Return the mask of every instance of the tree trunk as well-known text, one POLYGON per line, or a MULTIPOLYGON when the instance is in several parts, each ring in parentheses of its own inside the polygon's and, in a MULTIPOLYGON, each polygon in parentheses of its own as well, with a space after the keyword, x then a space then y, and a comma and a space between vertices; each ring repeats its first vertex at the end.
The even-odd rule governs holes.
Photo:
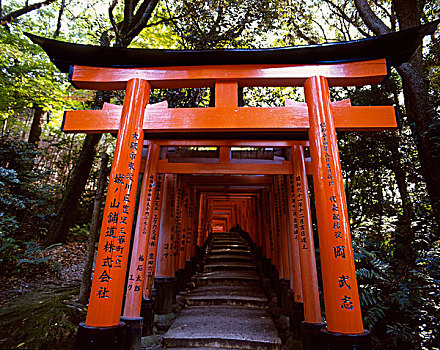
POLYGON ((58 206, 56 215, 50 227, 46 240, 46 244, 49 245, 59 242, 64 243, 74 215, 75 215, 80 197, 85 187, 96 153, 99 142, 101 138, 102 134, 88 134, 85 139, 79 158, 64 192, 59 206, 58 206))
POLYGON ((39 143, 42 130, 42 126, 44 118, 47 114, 47 110, 45 112, 41 106, 37 106, 35 107, 34 108, 34 113, 31 127, 28 138, 28 142, 31 143, 35 144, 35 146, 38 146, 38 142, 39 143))
POLYGON ((106 180, 108 173, 108 164, 109 156, 105 152, 102 157, 100 171, 97 186, 92 217, 87 250, 87 254, 81 284, 79 298, 79 302, 86 306, 90 295, 92 268, 93 264, 96 244, 98 237, 98 232, 100 225, 100 216, 102 204, 104 197, 104 190, 106 187, 106 180))
MULTIPOLYGON (((87 181, 96 153, 99 142, 103 134, 87 134, 82 147, 79 157, 70 177, 57 210, 56 216, 53 220, 48 232, 45 244, 49 245, 60 242, 63 243, 66 241, 66 237, 77 209, 78 203, 87 181)), ((105 91, 98 91, 94 100, 92 108, 97 109, 102 108, 103 104, 110 100, 111 92, 105 91)))
MULTIPOLYGON (((438 227, 440 227, 440 183, 437 176, 440 172, 440 154, 436 151, 437 147, 431 126, 436 124, 435 117, 435 111, 429 100, 428 89, 427 83, 424 79, 423 74, 423 67, 421 47, 420 46, 409 62, 404 63, 396 68, 402 79, 405 102, 405 107, 409 124, 414 126, 413 133, 416 143, 421 167, 421 171, 427 186, 428 193, 432 206, 432 211, 438 227)), ((399 23, 400 29, 403 29, 419 25, 421 11, 418 0, 392 0, 399 23)), ((384 34, 392 31, 373 13, 366 0, 354 0, 357 8, 361 17, 367 26, 376 34, 384 34)))

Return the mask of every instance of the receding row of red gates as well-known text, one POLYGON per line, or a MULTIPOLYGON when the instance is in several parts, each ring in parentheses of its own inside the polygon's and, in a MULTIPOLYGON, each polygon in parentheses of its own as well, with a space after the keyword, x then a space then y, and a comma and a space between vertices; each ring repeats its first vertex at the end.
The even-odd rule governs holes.
POLYGON ((386 75, 385 59, 363 62, 313 66, 241 66, 239 71, 234 66, 211 67, 181 67, 177 69, 126 69, 81 67, 75 66, 71 77, 78 87, 108 89, 116 85, 127 88, 123 109, 108 104, 102 111, 78 111, 67 113, 64 125, 64 131, 114 131, 114 126, 119 124, 117 142, 106 203, 86 324, 86 328, 117 327, 120 323, 123 298, 125 292, 124 320, 140 317, 142 299, 150 299, 154 280, 171 278, 185 268, 208 237, 209 231, 239 226, 249 234, 264 257, 275 266, 281 280, 290 281, 294 302, 303 305, 306 324, 322 325, 307 179, 307 173, 312 173, 318 226, 326 324, 328 332, 352 335, 364 334, 345 197, 336 136, 336 128, 347 130, 386 129, 396 126, 393 107, 353 107, 347 102, 331 104, 328 86, 362 85, 376 83, 386 75), (228 129, 223 121, 228 120, 230 130, 238 131, 266 131, 268 120, 251 126, 250 120, 241 118, 252 112, 270 119, 271 131, 286 132, 285 120, 290 119, 292 132, 307 132, 309 141, 145 140, 150 124, 154 121, 156 130, 174 127, 175 120, 160 125, 160 114, 177 117, 184 112, 188 117, 184 120, 190 129, 205 132, 228 129), (204 83, 208 86, 215 85, 215 108, 172 110, 163 105, 146 108, 151 87, 186 87, 199 86, 204 83), (290 102, 287 107, 259 108, 238 107, 237 89, 239 85, 290 86, 304 86, 306 104, 290 102), (276 147, 289 148, 291 160, 276 164, 238 164, 231 161, 230 150, 231 146, 276 147), (161 149, 171 146, 219 146, 219 159, 217 163, 171 163, 161 156, 161 149), (262 175, 263 184, 255 187, 242 183, 243 188, 221 190, 217 176, 211 176, 211 184, 188 181, 188 174, 235 174, 262 175), (132 235, 138 175, 144 173, 135 229, 132 235), (305 163, 304 145, 310 146, 311 163, 305 163), (133 245, 128 275, 126 274, 131 238, 133 245), (140 162, 144 145, 148 148, 146 162, 140 162), (220 115, 222 121, 213 120, 220 115))

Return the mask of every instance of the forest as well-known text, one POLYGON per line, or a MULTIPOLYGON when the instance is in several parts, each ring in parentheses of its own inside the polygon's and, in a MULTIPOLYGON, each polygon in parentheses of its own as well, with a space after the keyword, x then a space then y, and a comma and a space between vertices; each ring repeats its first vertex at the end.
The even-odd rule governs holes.
MULTIPOLYGON (((259 48, 318 44, 366 38, 420 25, 440 18, 440 3, 435 0, 208 0, 114 0, 107 2, 96 0, 0 0, 0 260, 2 267, 1 281, 4 289, 12 278, 42 274, 55 274, 59 266, 48 258, 52 250, 71 244, 81 247, 88 240, 100 170, 108 155, 110 164, 116 140, 111 134, 66 134, 61 131, 63 111, 75 109, 98 109, 106 102, 122 104, 124 96, 119 92, 98 92, 74 89, 38 46, 31 43, 25 32, 68 42, 116 47, 188 49, 259 48)), ((440 182, 440 29, 423 41, 409 62, 391 68, 390 76, 381 85, 330 89, 333 100, 350 99, 353 105, 394 105, 398 113, 398 128, 393 131, 365 132, 340 132, 338 136, 365 328, 371 330, 377 349, 439 349, 440 338, 440 182)), ((246 106, 284 106, 286 99, 304 101, 303 93, 295 88, 244 88, 243 97, 246 106)), ((167 100, 171 107, 208 106, 209 89, 152 90, 150 103, 167 100)))

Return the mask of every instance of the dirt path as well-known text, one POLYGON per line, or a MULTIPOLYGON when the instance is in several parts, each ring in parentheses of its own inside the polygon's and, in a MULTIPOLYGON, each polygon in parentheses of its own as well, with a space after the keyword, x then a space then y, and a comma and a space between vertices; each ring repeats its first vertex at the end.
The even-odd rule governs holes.
POLYGON ((49 251, 43 251, 40 253, 42 258, 49 257, 48 262, 38 267, 35 272, 11 277, 6 277, 0 273, 0 307, 4 307, 13 304, 16 298, 43 287, 62 287, 74 285, 79 285, 82 276, 86 247, 86 243, 69 243, 54 248, 49 251))

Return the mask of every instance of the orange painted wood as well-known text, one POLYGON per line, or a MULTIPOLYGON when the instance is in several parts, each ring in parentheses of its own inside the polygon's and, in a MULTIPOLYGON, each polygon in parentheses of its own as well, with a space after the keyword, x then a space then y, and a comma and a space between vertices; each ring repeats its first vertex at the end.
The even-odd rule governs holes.
POLYGON ((158 167, 158 172, 166 174, 246 174, 250 175, 252 174, 283 175, 291 173, 292 169, 291 163, 286 161, 282 164, 234 164, 212 163, 169 163, 167 159, 159 160, 158 167))
MULTIPOLYGON (((198 140, 200 139, 192 140, 181 140, 159 139, 155 139, 154 142, 162 146, 208 146, 219 147, 223 146, 236 147, 276 147, 285 148, 290 147, 297 144, 305 146, 309 146, 309 141, 287 140, 280 141, 278 140, 222 140, 216 139, 198 140)), ((151 141, 147 141, 143 144, 146 144, 151 141)))
POLYGON ((197 185, 201 186, 206 185, 236 185, 259 186, 269 185, 272 183, 272 179, 270 175, 258 176, 232 176, 228 175, 220 176, 202 176, 184 175, 182 180, 186 183, 193 185, 197 185))
POLYGON ((175 272, 184 267, 180 266, 179 254, 181 246, 181 239, 182 217, 182 179, 181 175, 177 175, 176 177, 175 190, 174 188, 175 193, 174 212, 174 247, 175 251, 174 256, 174 260, 175 272))
POLYGON ((367 61, 331 64, 309 65, 235 65, 203 66, 171 67, 145 68, 108 68, 81 66, 75 66, 71 76, 71 80, 77 88, 99 90, 123 90, 130 79, 139 78, 149 81, 153 88, 177 88, 214 87, 215 82, 220 80, 237 81, 240 86, 302 86, 307 78, 316 75, 326 76, 331 86, 359 86, 369 84, 379 84, 387 75, 387 67, 385 58, 367 61))
POLYGON ((128 82, 121 122, 119 129, 110 177, 100 236, 89 305, 86 321, 87 326, 106 327, 118 325, 120 320, 127 266, 131 237, 133 216, 135 208, 136 192, 143 145, 142 123, 146 105, 149 99, 150 87, 146 80, 134 79, 128 82))
POLYGON ((272 263, 276 268, 279 273, 281 272, 280 269, 280 254, 278 241, 279 241, 278 235, 277 234, 276 223, 275 204, 274 206, 275 201, 274 190, 273 185, 269 187, 269 199, 268 203, 270 203, 269 207, 271 219, 271 223, 272 227, 271 228, 273 244, 273 252, 272 256, 273 260, 272 263))
POLYGON ((146 257, 147 259, 146 265, 145 276, 146 281, 144 282, 143 299, 151 299, 152 297, 153 286, 155 274, 155 270, 157 259, 158 242, 160 238, 160 234, 159 229, 162 213, 163 192, 163 188, 164 176, 160 174, 157 177, 157 184, 156 195, 153 202, 151 231, 148 244, 146 257))
POLYGON ((291 273, 291 265, 289 262, 289 247, 287 234, 286 219, 286 213, 287 213, 284 199, 285 191, 283 187, 281 176, 274 176, 274 188, 276 217, 277 223, 276 221, 277 229, 278 243, 280 255, 280 272, 279 279, 290 279, 291 273))
POLYGON ((310 120, 310 128, 309 135, 315 197, 315 203, 318 225, 322 275, 327 326, 328 331, 349 334, 358 334, 363 333, 363 326, 351 239, 348 214, 347 209, 336 134, 333 118, 328 83, 324 77, 312 77, 305 83, 305 95, 309 110, 310 120))
POLYGON ((153 202, 156 196, 157 182, 157 163, 159 159, 160 151, 160 147, 155 144, 151 144, 148 150, 145 174, 143 178, 141 192, 139 200, 139 207, 133 243, 129 273, 126 290, 125 302, 123 316, 129 318, 135 318, 140 316, 140 312, 142 299, 142 293, 146 275, 145 273, 147 258, 146 254, 150 237, 153 220, 152 213, 154 205, 153 202))
POLYGON ((303 288, 302 283, 301 272, 299 249, 298 226, 298 221, 296 213, 296 208, 294 198, 294 193, 291 185, 292 175, 289 175, 287 178, 288 183, 286 188, 288 196, 288 200, 289 210, 288 215, 290 231, 291 244, 290 249, 291 255, 291 259, 294 270, 294 275, 292 280, 294 293, 294 301, 302 303, 304 300, 303 288))
POLYGON ((291 149, 292 160, 294 171, 294 175, 289 177, 289 189, 294 196, 291 200, 292 204, 295 202, 296 217, 297 223, 297 247, 299 251, 302 288, 303 293, 304 311, 304 318, 307 323, 322 323, 318 283, 313 235, 312 222, 305 165, 303 147, 294 145, 291 149))
MULTIPOLYGON (((269 107, 265 108, 253 107, 164 108, 157 107, 146 110, 143 126, 144 131, 149 133, 178 132, 241 132, 264 131, 278 132, 297 131, 308 131, 309 127, 307 108, 302 105, 287 107, 269 107)), ((394 106, 355 106, 333 105, 336 129, 342 131, 354 131, 391 130, 397 128, 394 106)), ((119 108, 99 110, 70 111, 66 112, 62 131, 69 133, 101 133, 105 132, 114 133, 118 131, 120 116, 119 108)))
POLYGON ((230 107, 234 108, 238 107, 238 83, 235 81, 219 81, 215 83, 215 107, 230 107))
POLYGON ((172 226, 171 213, 173 209, 174 198, 173 195, 173 175, 165 175, 162 186, 163 190, 162 214, 161 216, 159 230, 159 238, 157 244, 157 261, 155 273, 155 277, 173 277, 174 273, 173 264, 173 257, 174 253, 173 249, 172 226))
POLYGON ((272 256, 273 245, 271 227, 271 221, 269 207, 268 193, 269 189, 265 188, 262 193, 263 199, 261 203, 262 208, 263 222, 264 233, 263 238, 265 243, 265 247, 264 254, 267 259, 271 260, 272 256))
POLYGON ((205 213, 206 201, 206 196, 203 194, 199 194, 200 196, 199 204, 198 221, 197 245, 197 246, 200 247, 204 244, 204 235, 205 219, 206 211, 205 213))
POLYGON ((219 156, 219 162, 222 163, 230 163, 231 159, 231 151, 229 147, 220 147, 219 156))

